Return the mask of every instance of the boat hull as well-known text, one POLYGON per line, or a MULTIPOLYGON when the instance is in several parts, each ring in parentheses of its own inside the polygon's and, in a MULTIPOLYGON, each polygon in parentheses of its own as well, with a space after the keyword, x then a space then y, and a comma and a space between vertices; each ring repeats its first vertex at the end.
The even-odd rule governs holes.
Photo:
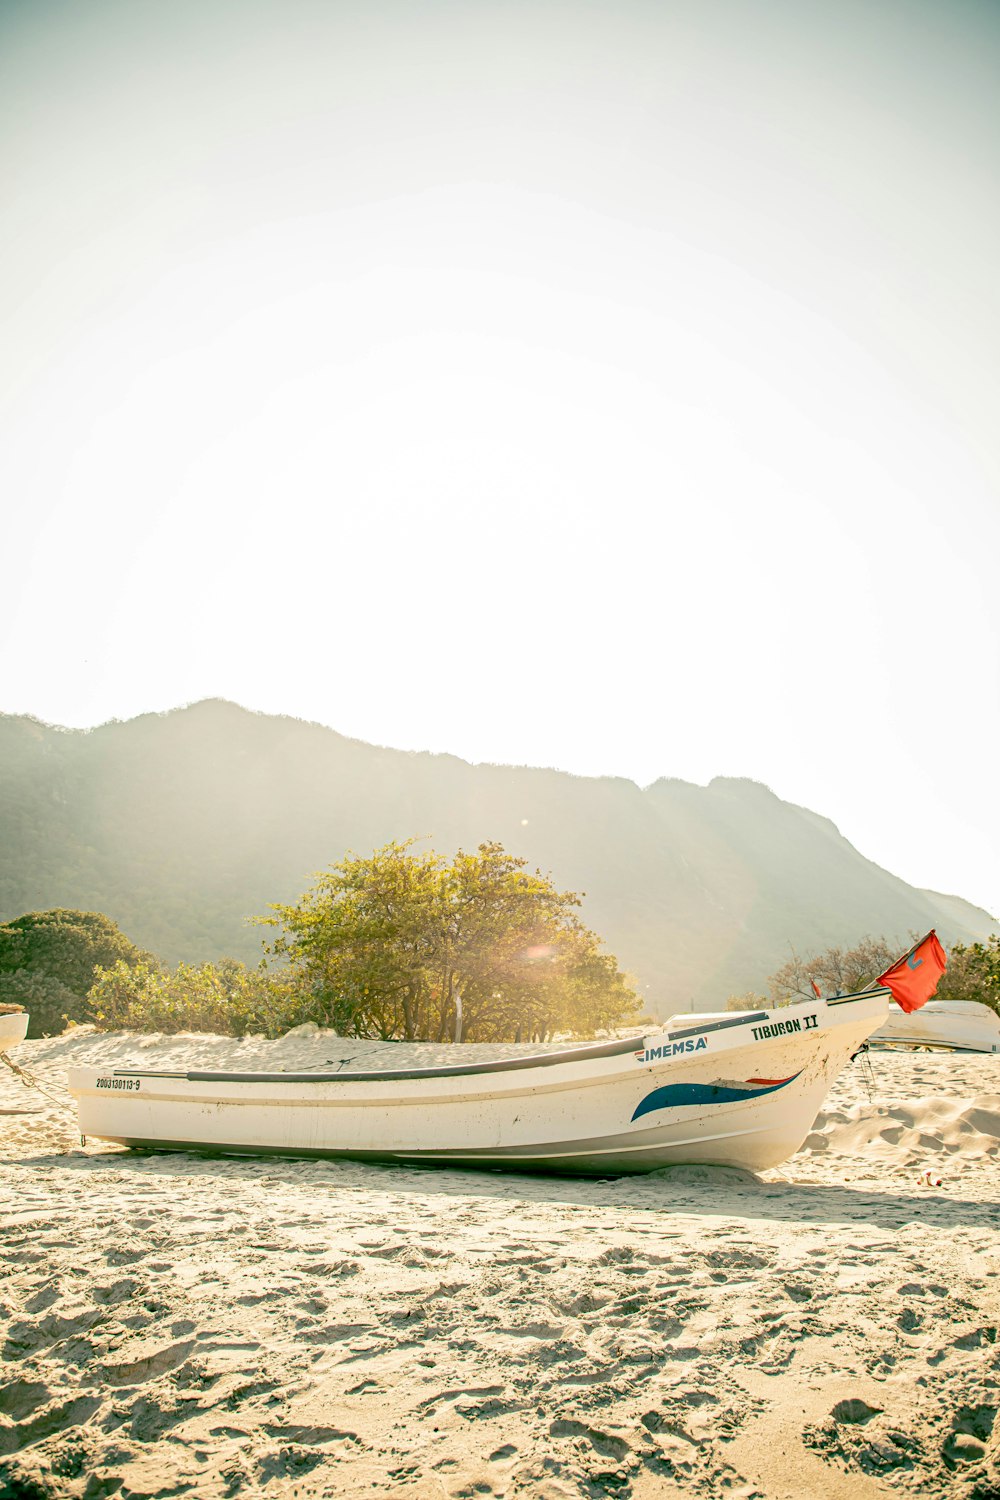
POLYGON ((888 1020, 871 1036, 872 1045, 907 1048, 926 1048, 994 1054, 1000 1054, 1000 1019, 991 1008, 977 1001, 931 1001, 909 1015, 893 1002, 889 1007, 888 1020))
POLYGON ((231 1154, 337 1158, 596 1175, 649 1171, 678 1163, 712 1163, 762 1170, 786 1159, 801 1145, 831 1083, 868 1035, 886 1018, 886 996, 871 994, 725 1018, 675 1017, 666 1032, 629 1042, 523 1061, 441 1069, 293 1074, 161 1073, 73 1068, 68 1082, 78 1105, 81 1133, 136 1147, 231 1154))
POLYGON ((0 1052, 24 1040, 29 1022, 29 1015, 26 1011, 0 1014, 0 1052))

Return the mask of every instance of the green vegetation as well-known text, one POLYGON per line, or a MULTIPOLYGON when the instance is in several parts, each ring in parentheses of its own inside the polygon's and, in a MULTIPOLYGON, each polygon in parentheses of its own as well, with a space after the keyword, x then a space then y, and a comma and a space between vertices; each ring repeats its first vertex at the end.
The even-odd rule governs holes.
POLYGON ((978 942, 967 946, 957 942, 951 949, 948 966, 935 995, 936 999, 973 1001, 986 1004, 1000 1016, 1000 935, 993 935, 984 943, 978 942))
POLYGON ((392 843, 366 858, 350 856, 332 867, 296 904, 275 906, 276 917, 265 920, 284 929, 268 951, 287 960, 301 990, 310 996, 309 1016, 343 1034, 441 1041, 454 1034, 479 1041, 548 1036, 559 1029, 585 1035, 635 1019, 639 1004, 611 956, 599 952, 599 939, 573 915, 580 897, 556 890, 550 881, 495 843, 482 844, 474 855, 459 852, 451 863, 431 852, 414 854, 410 845, 392 843))
MULTIPOLYGON (((814 979, 824 995, 856 992, 871 983, 897 960, 906 948, 906 942, 867 936, 851 948, 836 946, 805 960, 795 954, 770 977, 772 1002, 783 1005, 794 999, 814 997, 810 981, 814 979)), ((1000 935, 993 935, 983 942, 966 945, 957 942, 950 948, 947 967, 932 998, 945 1001, 970 1001, 986 1004, 1000 1015, 1000 935)))
POLYGON ((773 1003, 781 1005, 802 998, 811 999, 815 997, 812 981, 818 986, 822 995, 851 994, 862 990, 893 964, 906 949, 907 944, 880 937, 865 936, 852 947, 834 945, 808 959, 802 959, 794 952, 789 960, 770 976, 769 982, 773 1003))
POLYGON ((94 1022, 101 1030, 132 1030, 172 1034, 186 1030, 240 1036, 255 1034, 276 1037, 310 1017, 306 1013, 309 999, 283 976, 250 969, 239 960, 229 958, 199 966, 179 965, 173 973, 146 962, 133 967, 121 960, 106 969, 99 969, 90 996, 94 1022))
MULTIPOLYGON (((457 1034, 458 997, 462 998, 461 1037, 469 1041, 545 1038, 558 1031, 584 1035, 637 1021, 639 1002, 613 958, 574 914, 580 897, 563 891, 494 842, 449 861, 431 852, 414 853, 411 844, 389 844, 366 858, 351 856, 331 867, 297 903, 272 907, 276 915, 256 920, 281 931, 268 947, 270 959, 253 968, 234 958, 168 970, 136 946, 103 914, 62 909, 31 913, 0 926, 0 1005, 22 1005, 31 1012, 31 1036, 60 1033, 68 1022, 92 1022, 102 1029, 172 1033, 190 1031, 275 1037, 308 1020, 352 1036, 441 1041, 457 1034)), ((824 994, 861 990, 896 960, 906 943, 867 936, 851 947, 836 945, 805 960, 795 954, 771 976, 771 1001, 755 990, 729 997, 727 1008, 751 1010, 813 996, 812 979, 824 994)), ((1000 1015, 1000 935, 981 943, 954 945, 935 998, 984 1002, 1000 1015)))
POLYGON ((113 921, 101 913, 60 909, 28 913, 0 926, 0 1000, 8 1004, 19 1004, 30 1011, 29 1036, 60 1034, 68 1021, 85 1022, 94 1019, 88 994, 99 967, 118 963, 127 969, 152 958, 129 941, 113 921))
POLYGON ((727 999, 726 1006, 727 1011, 756 1011, 769 1008, 772 1002, 768 1000, 767 996, 751 990, 743 994, 730 995, 727 999))
POLYGON ((0 1000, 29 1007, 33 1035, 62 1032, 67 1022, 93 1022, 101 1029, 277 1035, 310 1020, 347 1035, 415 1040, 496 1040, 547 1036, 558 1030, 585 1035, 635 1019, 639 1004, 612 956, 601 952, 599 939, 575 917, 579 896, 564 892, 494 842, 449 861, 434 853, 413 853, 410 845, 389 844, 366 858, 348 857, 317 878, 316 885, 293 904, 273 906, 274 915, 257 921, 281 930, 268 949, 271 959, 252 969, 236 958, 166 970, 153 956, 135 947, 106 916, 63 910, 29 914, 0 927, 0 1000))

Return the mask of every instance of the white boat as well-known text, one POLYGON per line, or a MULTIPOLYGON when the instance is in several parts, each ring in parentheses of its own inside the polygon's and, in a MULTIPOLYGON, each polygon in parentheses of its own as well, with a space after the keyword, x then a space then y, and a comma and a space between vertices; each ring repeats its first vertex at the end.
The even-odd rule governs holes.
POLYGON ((675 1016, 660 1033, 548 1053, 442 1067, 264 1073, 71 1068, 68 1087, 77 1100, 81 1133, 134 1147, 247 1155, 271 1154, 599 1175, 647 1171, 679 1163, 715 1163, 762 1171, 783 1161, 800 1147, 834 1078, 886 1017, 886 989, 756 1012, 675 1016))
POLYGON ((0 1009, 0 1051, 4 1051, 25 1038, 29 1020, 29 1014, 25 1010, 0 1009))
POLYGON ((907 1015, 894 1001, 890 1001, 888 1020, 871 1037, 872 1046, 900 1048, 926 1048, 999 1054, 1000 1050, 1000 1017, 989 1007, 979 1002, 930 1000, 917 1011, 907 1015))

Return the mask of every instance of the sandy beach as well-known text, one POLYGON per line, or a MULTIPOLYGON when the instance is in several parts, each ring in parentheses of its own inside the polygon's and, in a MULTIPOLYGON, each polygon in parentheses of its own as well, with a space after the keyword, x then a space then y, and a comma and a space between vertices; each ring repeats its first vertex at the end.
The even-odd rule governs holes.
POLYGON ((874 1099, 857 1064, 840 1076, 799 1155, 760 1179, 728 1169, 678 1168, 646 1176, 595 1182, 348 1164, 137 1154, 79 1139, 65 1091, 65 1067, 75 1061, 308 1066, 381 1049, 320 1034, 276 1041, 98 1035, 85 1031, 15 1049, 53 1097, 0 1075, 0 1235, 3 1366, 0 1382, 0 1500, 64 1497, 402 1495, 412 1500, 521 1495, 553 1500, 598 1496, 858 1500, 893 1495, 998 1500, 1000 1481, 1000 1058, 873 1053, 874 1099))

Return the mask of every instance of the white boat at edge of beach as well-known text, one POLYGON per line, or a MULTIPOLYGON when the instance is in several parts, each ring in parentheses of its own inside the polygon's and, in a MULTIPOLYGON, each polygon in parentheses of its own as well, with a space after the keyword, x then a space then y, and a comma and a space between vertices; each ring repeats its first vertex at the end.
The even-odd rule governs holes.
POLYGON ((4 1051, 8 1048, 24 1040, 29 1022, 29 1012, 22 1011, 8 1011, 0 1014, 0 1051, 4 1051))
POLYGON ((718 1164, 758 1171, 781 1164, 801 1146, 834 1079, 886 1017, 888 989, 878 989, 762 1011, 675 1015, 656 1033, 539 1054, 445 1066, 294 1072, 177 1071, 80 1067, 69 1069, 69 1089, 77 1102, 81 1134, 139 1148, 232 1155, 347 1158, 353 1160, 595 1175, 650 1171, 677 1164, 718 1164))
POLYGON ((937 1001, 932 999, 912 1014, 905 1013, 894 1001, 890 1001, 888 1020, 871 1037, 872 1046, 964 1051, 1000 1054, 1000 1018, 988 1005, 970 1001, 937 1001))

